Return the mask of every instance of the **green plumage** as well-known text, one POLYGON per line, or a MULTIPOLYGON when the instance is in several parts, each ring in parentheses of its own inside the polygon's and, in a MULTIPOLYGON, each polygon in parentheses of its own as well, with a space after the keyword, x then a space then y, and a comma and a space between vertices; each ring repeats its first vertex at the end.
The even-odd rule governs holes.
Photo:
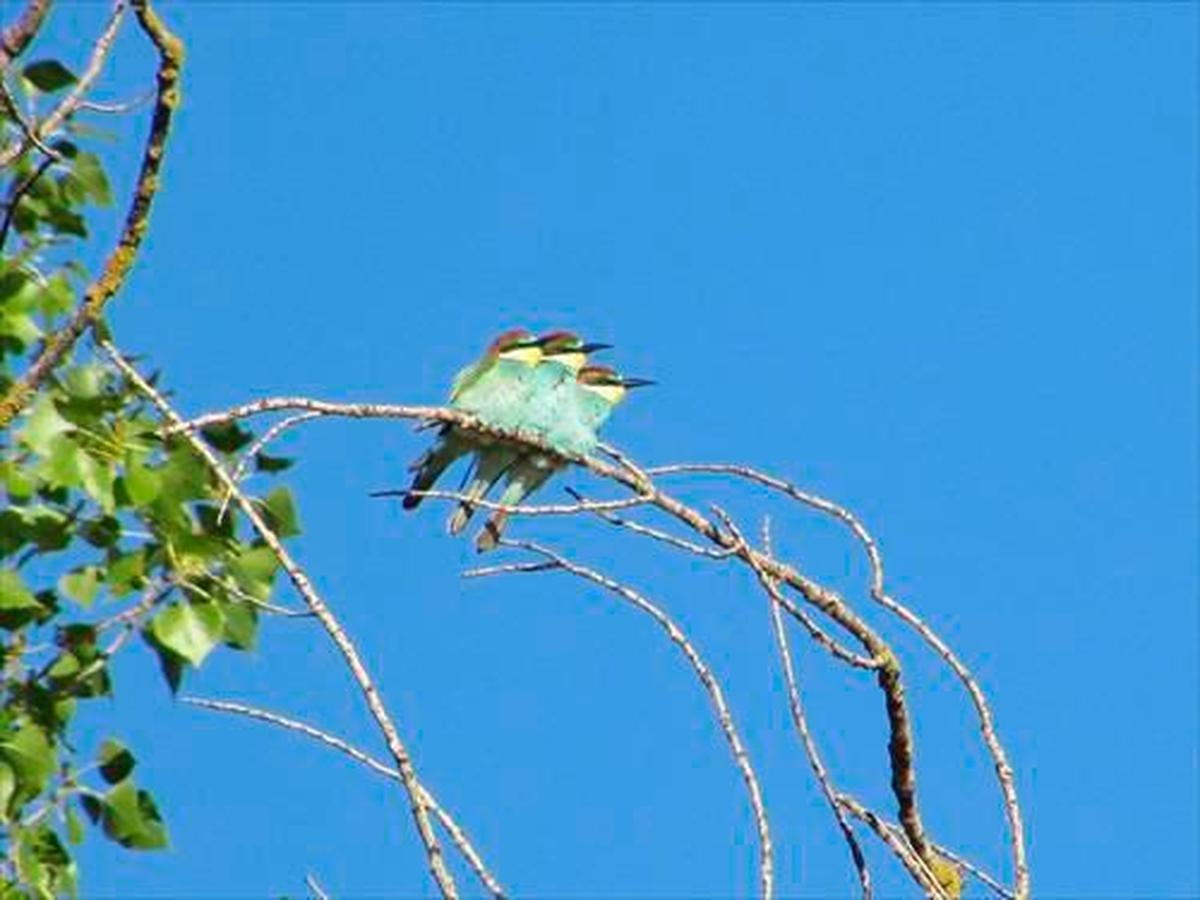
MULTIPOLYGON (((576 392, 574 370, 552 359, 535 366, 522 383, 522 391, 509 427, 550 440, 550 433, 563 417, 573 417, 572 401, 576 392)), ((449 521, 448 528, 451 534, 458 534, 466 527, 476 508, 475 502, 485 496, 518 462, 524 454, 520 449, 509 444, 493 443, 478 448, 475 475, 464 492, 470 499, 462 501, 449 521)))
MULTIPOLYGON (((544 393, 532 399, 529 420, 531 429, 555 448, 574 455, 588 455, 598 443, 597 429, 609 418, 615 404, 601 395, 579 386, 573 371, 541 375, 552 364, 542 363, 535 372, 535 383, 543 387, 544 393)), ((528 452, 507 463, 508 480, 497 502, 506 506, 517 506, 540 488, 551 477, 566 466, 562 461, 543 453, 528 452)), ((475 541, 480 553, 494 548, 503 532, 509 514, 503 510, 495 510, 475 541)))
MULTIPOLYGON (((521 361, 491 355, 464 369, 454 378, 450 407, 475 415, 484 422, 499 428, 514 429, 521 414, 530 379, 536 367, 521 361)), ((430 490, 446 469, 461 457, 494 443, 484 436, 467 432, 452 425, 441 427, 436 444, 410 467, 415 474, 407 496, 403 499, 403 507, 408 510, 417 507, 423 498, 411 492, 430 490)))

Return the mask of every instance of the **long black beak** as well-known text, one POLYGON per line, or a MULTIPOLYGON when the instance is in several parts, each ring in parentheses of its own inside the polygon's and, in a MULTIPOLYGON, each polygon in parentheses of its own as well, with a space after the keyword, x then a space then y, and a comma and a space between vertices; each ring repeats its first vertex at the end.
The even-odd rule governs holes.
POLYGON ((612 349, 613 345, 605 343, 584 343, 579 349, 580 352, 587 354, 607 349, 612 349))
POLYGON ((656 385, 658 383, 648 379, 629 377, 622 378, 621 385, 628 389, 646 386, 656 385))

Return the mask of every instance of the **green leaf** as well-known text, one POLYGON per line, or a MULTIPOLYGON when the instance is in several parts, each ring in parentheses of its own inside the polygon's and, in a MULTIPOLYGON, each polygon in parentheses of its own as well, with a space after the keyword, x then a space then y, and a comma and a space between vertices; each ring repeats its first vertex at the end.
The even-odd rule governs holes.
POLYGON ((136 761, 130 750, 119 742, 113 739, 108 739, 103 742, 99 752, 100 772, 103 778, 110 784, 116 784, 126 778, 135 767, 136 761))
POLYGON ((56 60, 48 59, 34 62, 25 67, 22 74, 24 79, 40 91, 47 93, 52 93, 74 84, 78 81, 74 74, 61 63, 56 60))
POLYGON ((110 790, 104 797, 101 820, 104 832, 108 837, 125 847, 132 849, 157 849, 166 847, 168 842, 166 831, 159 812, 151 797, 146 791, 137 789, 131 779, 125 779, 110 790))
POLYGON ((255 454, 255 466, 257 471, 268 473, 276 473, 287 469, 294 465, 295 460, 287 457, 278 457, 272 456, 262 453, 255 454))
POLYGON ((33 595, 24 584, 19 574, 13 569, 0 569, 0 609, 25 609, 40 608, 33 595))
POLYGON ((9 809, 9 804, 16 790, 16 775, 12 766, 5 762, 0 762, 0 822, 10 822, 11 815, 9 809))
POLYGON ((198 668, 207 655, 222 638, 224 626, 224 617, 216 604, 205 602, 173 603, 155 617, 148 628, 157 642, 198 668))
POLYGON ((267 546, 256 546, 243 551, 228 564, 229 571, 243 590, 261 599, 267 596, 279 564, 274 552, 267 546))
POLYGON ((88 196, 99 206, 111 206, 113 199, 110 185, 98 157, 91 153, 79 153, 74 162, 73 173, 87 192, 88 196))
POLYGON ((290 492, 287 488, 280 486, 271 491, 261 503, 268 524, 271 528, 280 538, 284 538, 296 535, 300 533, 298 518, 290 492))
POLYGON ((30 527, 30 533, 39 550, 45 552, 63 549, 69 545, 72 539, 72 523, 68 516, 60 510, 44 506, 30 507, 27 513, 27 521, 30 527))
POLYGON ((0 462, 0 478, 4 483, 9 499, 15 502, 25 502, 32 497, 36 489, 36 480, 30 472, 16 462, 7 460, 0 462))
POLYGON ((105 368, 98 364, 92 363, 71 367, 61 378, 64 390, 71 396, 86 399, 94 398, 100 395, 104 388, 108 377, 105 368))
POLYGON ((48 456, 57 444, 61 443, 63 434, 74 430, 74 426, 60 415, 52 400, 48 394, 43 394, 33 404, 30 415, 20 434, 22 442, 40 456, 48 456))
POLYGON ((84 835, 83 825, 78 816, 73 806, 67 806, 64 812, 65 821, 68 839, 71 844, 77 845, 83 842, 84 835))
POLYGON ((118 519, 111 515, 106 515, 84 521, 80 526, 80 533, 88 543, 95 547, 103 549, 115 545, 121 537, 122 528, 118 519))
POLYGON ((32 896, 42 900, 50 900, 63 896, 75 897, 77 875, 76 866, 55 831, 47 825, 39 824, 33 827, 21 829, 18 838, 17 866, 19 878, 33 890, 32 896))
POLYGON ((31 314, 25 313, 20 313, 0 308, 0 335, 7 335, 13 337, 23 345, 27 346, 38 340, 43 334, 42 330, 34 320, 31 314))
POLYGON ((13 569, 0 569, 0 627, 12 629, 18 628, 43 613, 43 607, 24 584, 19 574, 13 569))
POLYGON ((111 466, 97 459, 81 448, 75 460, 79 470, 81 483, 84 490, 110 515, 115 511, 115 499, 114 490, 115 474, 111 466))
POLYGON ((75 293, 67 277, 61 273, 55 273, 41 289, 38 299, 38 303, 43 314, 50 318, 65 313, 74 307, 75 299, 75 293))
POLYGON ((227 453, 234 453, 248 444, 253 440, 253 435, 236 422, 228 422, 207 426, 201 429, 201 434, 208 443, 217 450, 227 453))
POLYGON ((110 555, 105 576, 105 580, 111 594, 118 599, 145 585, 146 557, 143 548, 127 553, 110 555))
POLYGON ((87 455, 76 443, 64 437, 51 445, 49 455, 44 458, 39 468, 39 473, 49 484, 65 488, 76 488, 81 486, 83 479, 83 468, 87 464, 82 458, 87 455))
POLYGON ((204 463, 194 453, 191 448, 185 445, 179 445, 168 450, 166 462, 158 470, 161 486, 160 496, 156 505, 170 506, 184 503, 189 500, 201 498, 205 496, 209 482, 209 473, 204 463))
POLYGON ((160 669, 172 694, 177 694, 182 683, 185 668, 188 664, 184 659, 169 649, 156 644, 151 639, 152 645, 157 653, 160 669))
POLYGON ((243 602, 228 603, 224 608, 225 618, 225 627, 224 640, 227 645, 240 650, 252 650, 255 644, 258 622, 258 614, 256 609, 252 604, 243 602))
POLYGON ((89 607, 97 594, 100 582, 100 574, 97 566, 86 566, 60 577, 58 585, 60 591, 68 597, 74 600, 85 608, 89 607))
POLYGON ((0 741, 0 757, 10 765, 16 777, 18 796, 28 798, 36 796, 45 789, 56 768, 56 755, 53 747, 43 730, 28 722, 14 733, 0 741))
POLYGON ((31 538, 26 519, 18 510, 10 508, 0 511, 0 558, 14 553, 26 544, 31 538))
POLYGON ((158 472, 135 459, 132 455, 128 453, 123 478, 123 484, 130 499, 135 506, 142 506, 150 504, 160 493, 161 485, 158 472))
POLYGON ((64 650, 47 671, 47 675, 54 689, 69 696, 86 698, 111 695, 111 680, 107 667, 107 660, 94 648, 81 647, 74 650, 64 650))

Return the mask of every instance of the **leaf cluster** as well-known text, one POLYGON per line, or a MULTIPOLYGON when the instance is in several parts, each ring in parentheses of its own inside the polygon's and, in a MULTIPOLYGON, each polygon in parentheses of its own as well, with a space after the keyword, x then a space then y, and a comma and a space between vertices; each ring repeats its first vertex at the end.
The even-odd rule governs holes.
MULTIPOLYGON (((87 753, 72 736, 80 704, 113 696, 118 687, 113 660, 131 645, 154 654, 169 690, 177 691, 188 673, 219 649, 252 650, 277 574, 277 559, 252 533, 236 509, 226 510, 215 478, 184 440, 164 438, 158 417, 113 366, 81 350, 47 380, 13 427, 0 434, 0 898, 75 896, 79 876, 71 850, 91 831, 129 850, 150 850, 167 846, 168 832, 152 795, 137 779, 134 752, 112 737, 87 753)), ((95 134, 68 120, 66 134, 48 144, 54 156, 30 146, 0 173, 3 214, 0 249, 0 394, 80 302, 87 280, 87 215, 113 203, 101 157, 81 145, 95 134)), ((21 70, 18 109, 71 87, 76 77, 56 60, 39 60, 21 70)), ((254 502, 282 538, 299 533, 296 510, 288 489, 279 486, 254 502)), ((254 440, 249 430, 234 425, 204 432, 206 442, 230 462, 254 440)), ((0 114, 0 143, 21 139, 21 123, 0 114)), ((288 460, 259 456, 257 470, 269 474, 287 468, 288 460)))

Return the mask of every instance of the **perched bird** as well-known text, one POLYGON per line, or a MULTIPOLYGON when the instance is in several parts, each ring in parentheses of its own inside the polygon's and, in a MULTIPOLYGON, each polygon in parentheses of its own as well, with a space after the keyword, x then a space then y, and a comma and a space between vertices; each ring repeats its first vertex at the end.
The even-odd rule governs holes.
MULTIPOLYGON (((554 448, 573 455, 585 455, 593 450, 598 441, 597 432, 630 389, 655 383, 645 379, 623 377, 610 367, 591 365, 580 368, 574 379, 562 385, 546 402, 545 416, 538 424, 545 426, 545 438, 554 448)), ((507 483, 497 503, 507 506, 518 505, 566 465, 561 459, 537 451, 524 453, 510 466, 507 483)), ((484 552, 494 548, 502 535, 508 516, 505 510, 495 510, 476 539, 477 550, 484 552)))
MULTIPOLYGON (((574 400, 576 375, 587 364, 588 353, 611 348, 608 344, 586 343, 576 334, 566 331, 555 331, 540 336, 537 341, 541 354, 540 361, 524 383, 524 392, 517 402, 518 411, 509 427, 548 440, 551 432, 563 418, 571 416, 574 400)), ((514 444, 493 442, 476 449, 476 468, 472 479, 464 491, 468 499, 462 501, 448 522, 448 531, 456 536, 465 528, 474 512, 476 505, 509 470, 525 452, 514 444)))
MULTIPOLYGON (((478 416, 485 423, 502 428, 515 428, 521 416, 530 379, 542 357, 540 340, 523 328, 514 328, 503 333, 492 342, 479 360, 459 372, 453 382, 450 395, 450 407, 478 416)), ((418 492, 429 490, 445 470, 458 459, 483 445, 495 443, 484 436, 470 433, 449 423, 439 429, 437 442, 410 466, 414 478, 402 504, 405 509, 417 508, 423 498, 418 492)))

